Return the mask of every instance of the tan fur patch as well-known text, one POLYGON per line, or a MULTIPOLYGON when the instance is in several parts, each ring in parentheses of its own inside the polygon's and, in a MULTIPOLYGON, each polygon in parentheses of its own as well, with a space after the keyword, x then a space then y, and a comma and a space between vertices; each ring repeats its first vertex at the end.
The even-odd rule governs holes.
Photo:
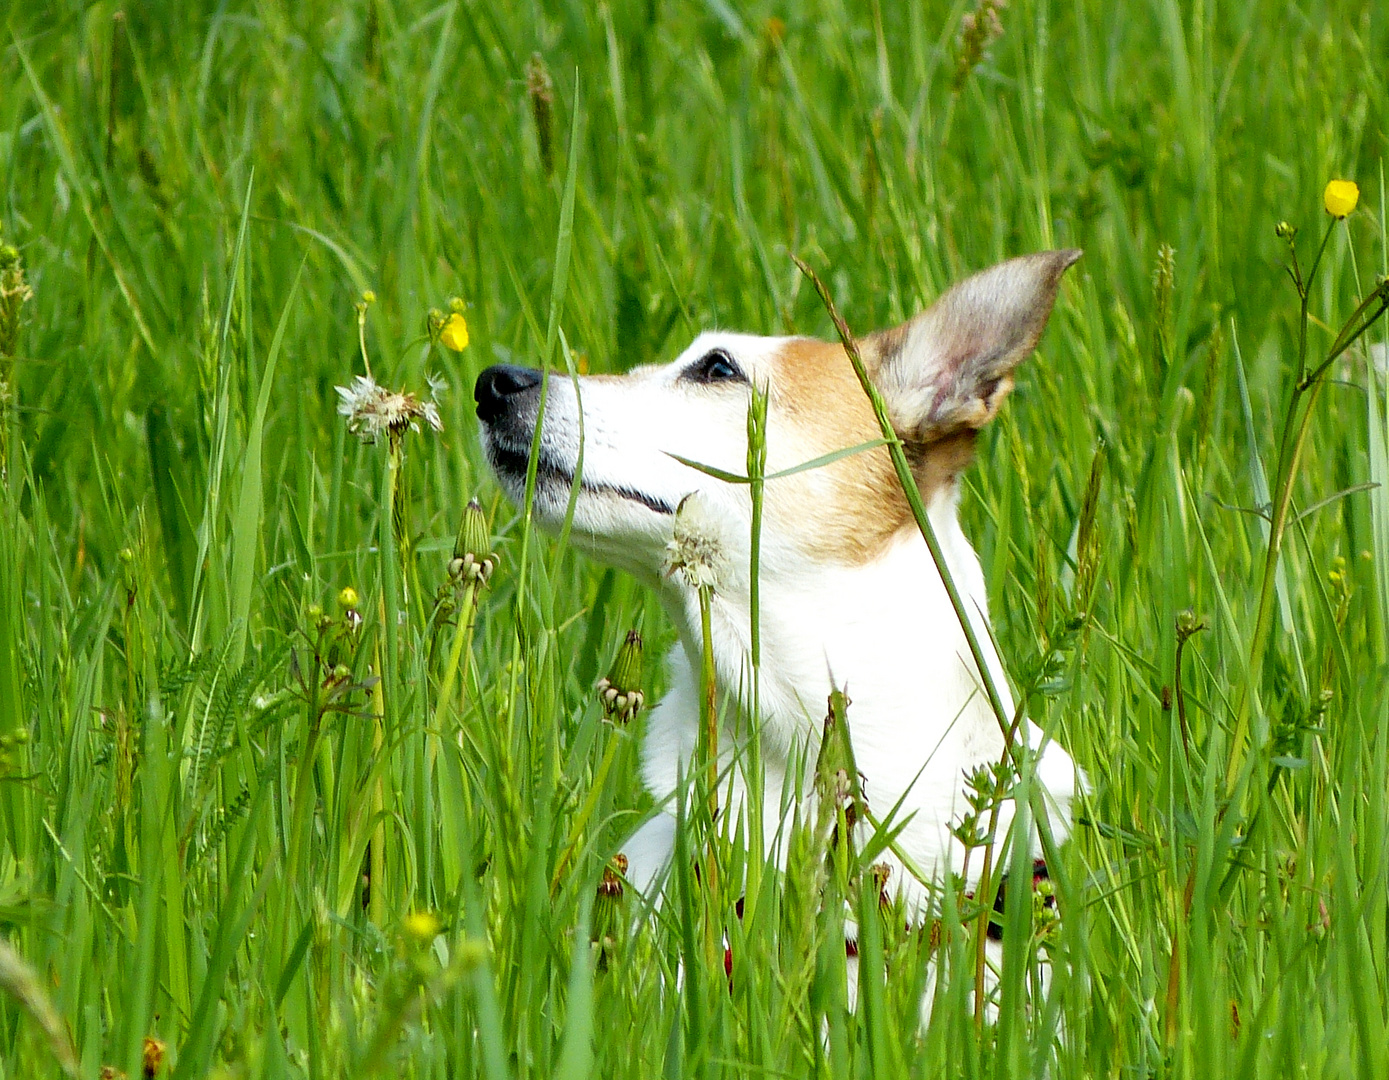
MULTIPOLYGON (((886 447, 879 447, 767 485, 768 518, 783 534, 799 535, 803 549, 813 559, 854 565, 872 560, 901 529, 915 526, 886 447)), ((880 437, 877 421, 841 344, 800 338, 789 341, 776 358, 771 379, 768 426, 769 472, 880 437)), ((975 432, 967 429, 924 444, 909 444, 906 452, 926 504, 940 489, 953 482, 972 459, 975 432)), ((871 369, 876 357, 864 356, 871 369)))

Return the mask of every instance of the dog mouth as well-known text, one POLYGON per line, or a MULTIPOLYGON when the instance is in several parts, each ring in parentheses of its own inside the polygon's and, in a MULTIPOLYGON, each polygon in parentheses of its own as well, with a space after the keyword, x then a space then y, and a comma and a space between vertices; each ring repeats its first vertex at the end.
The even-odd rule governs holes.
MULTIPOLYGON (((583 477, 580 483, 580 490, 587 494, 612 496, 636 503, 659 515, 673 516, 676 510, 670 503, 659 497, 627 486, 593 481, 583 477)), ((487 440, 491 460, 496 473, 523 484, 528 470, 529 452, 517 450, 500 442, 494 435, 487 440)), ((536 468, 537 485, 544 484, 572 488, 574 474, 546 456, 542 450, 536 468)))

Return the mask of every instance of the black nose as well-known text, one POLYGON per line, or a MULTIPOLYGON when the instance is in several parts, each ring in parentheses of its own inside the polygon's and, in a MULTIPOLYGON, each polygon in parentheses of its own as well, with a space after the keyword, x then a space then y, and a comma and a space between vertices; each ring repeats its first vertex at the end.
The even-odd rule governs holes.
POLYGON ((511 365, 495 365, 483 370, 477 378, 474 394, 478 419, 490 424, 507 412, 511 405, 510 398, 538 386, 541 380, 541 372, 534 369, 511 365))

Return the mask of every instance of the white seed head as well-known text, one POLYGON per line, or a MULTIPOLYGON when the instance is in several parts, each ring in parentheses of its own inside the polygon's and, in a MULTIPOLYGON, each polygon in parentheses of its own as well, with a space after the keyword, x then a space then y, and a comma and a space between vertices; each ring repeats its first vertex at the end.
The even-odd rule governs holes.
POLYGON ((664 571, 667 576, 677 575, 691 589, 711 588, 716 590, 727 566, 719 535, 718 522, 699 493, 695 492, 682 498, 675 515, 673 536, 666 546, 664 571))
POLYGON ((423 420, 434 432, 443 431, 443 425, 437 406, 432 400, 421 401, 414 393, 387 390, 368 376, 355 376, 350 386, 335 386, 340 399, 337 412, 347 418, 348 430, 367 443, 373 443, 383 431, 397 437, 407 428, 420 431, 419 421, 423 420))

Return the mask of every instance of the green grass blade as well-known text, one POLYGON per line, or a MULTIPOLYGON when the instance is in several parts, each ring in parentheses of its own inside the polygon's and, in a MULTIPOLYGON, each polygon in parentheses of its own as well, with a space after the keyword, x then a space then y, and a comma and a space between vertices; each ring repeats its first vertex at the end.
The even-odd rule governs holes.
POLYGON ((246 439, 240 490, 232 513, 231 534, 231 567, 229 589, 232 635, 232 643, 229 661, 232 668, 239 668, 244 657, 254 582, 255 561, 260 542, 260 528, 263 515, 263 489, 262 462, 265 422, 274 386, 274 379, 290 316, 304 269, 302 262, 292 284, 272 340, 261 379, 258 397, 246 439))

